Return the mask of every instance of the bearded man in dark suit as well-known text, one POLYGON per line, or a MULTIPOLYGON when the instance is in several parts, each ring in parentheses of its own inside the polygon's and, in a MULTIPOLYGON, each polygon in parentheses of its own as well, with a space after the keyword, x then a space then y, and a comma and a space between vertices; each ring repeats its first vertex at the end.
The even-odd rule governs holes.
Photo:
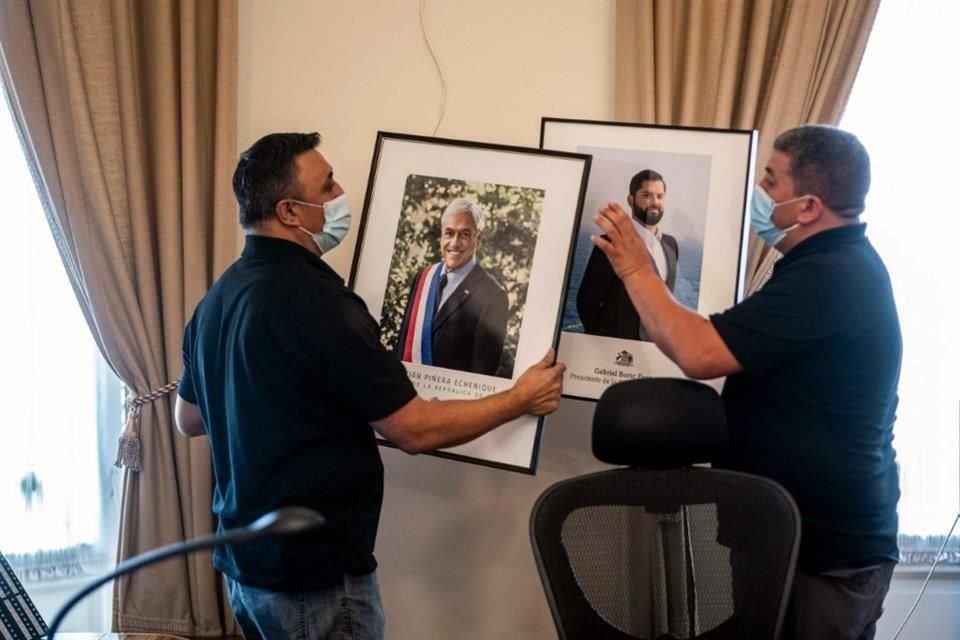
MULTIPOLYGON (((650 341, 649 336, 622 283, 613 270, 607 258, 599 248, 594 247, 585 270, 577 295, 577 309, 586 334, 637 340, 650 341)), ((634 175, 630 182, 627 203, 631 207, 633 225, 646 244, 652 265, 672 293, 677 275, 678 245, 674 237, 662 232, 658 226, 663 217, 666 192, 666 185, 662 175, 649 168, 634 175)))
POLYGON ((512 378, 512 371, 501 370, 500 363, 505 339, 508 314, 508 298, 502 286, 478 264, 476 254, 483 230, 484 212, 480 206, 467 198, 457 198, 448 205, 441 216, 441 262, 426 267, 413 279, 395 352, 401 360, 481 374, 512 378))

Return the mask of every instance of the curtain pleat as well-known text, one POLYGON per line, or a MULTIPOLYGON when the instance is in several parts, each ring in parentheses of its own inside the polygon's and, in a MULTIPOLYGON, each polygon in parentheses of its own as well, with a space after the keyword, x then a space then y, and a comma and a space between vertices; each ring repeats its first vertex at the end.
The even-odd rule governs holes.
MULTIPOLYGON (((116 0, 4 0, 0 5, 0 68, 12 100, 14 116, 57 244, 86 319, 103 356, 134 395, 145 395, 179 376, 181 334, 190 312, 209 286, 236 255, 235 206, 229 196, 230 175, 236 156, 237 0, 159 0, 151 2, 116 0)), ((167 395, 143 407, 139 428, 143 471, 125 473, 118 555, 120 561, 150 549, 213 531, 210 507, 212 480, 207 442, 178 437, 172 423, 173 396, 167 395)), ((217 636, 233 632, 233 621, 226 613, 220 582, 206 553, 164 562, 117 581, 114 597, 115 629, 122 631, 166 632, 197 636, 217 636)))
MULTIPOLYGON (((765 166, 776 134, 802 123, 838 123, 854 82, 880 0, 618 0, 616 7, 615 117, 619 120, 665 125, 759 130, 758 168, 765 166)), ((748 292, 754 273, 767 269, 770 260, 759 238, 752 237, 747 268, 748 292)))

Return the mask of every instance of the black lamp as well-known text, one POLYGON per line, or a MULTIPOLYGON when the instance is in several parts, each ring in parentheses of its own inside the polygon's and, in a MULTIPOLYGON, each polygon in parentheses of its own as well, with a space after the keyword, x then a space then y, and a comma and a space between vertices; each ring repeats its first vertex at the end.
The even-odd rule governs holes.
POLYGON ((94 580, 73 596, 58 610, 49 626, 47 638, 53 640, 55 632, 71 609, 89 594, 104 584, 118 577, 135 571, 143 567, 174 556, 185 555, 200 550, 232 544, 237 544, 271 536, 282 536, 305 532, 321 527, 327 522, 323 516, 310 509, 303 507, 286 507, 267 513, 249 525, 161 547, 134 557, 121 563, 112 571, 94 580))

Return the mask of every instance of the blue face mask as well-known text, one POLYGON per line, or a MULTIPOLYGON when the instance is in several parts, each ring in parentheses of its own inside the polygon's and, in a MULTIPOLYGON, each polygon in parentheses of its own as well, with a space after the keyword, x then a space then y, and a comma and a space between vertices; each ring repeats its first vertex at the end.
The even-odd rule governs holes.
POLYGON ((750 204, 750 220, 752 228, 765 243, 772 247, 780 243, 788 233, 798 227, 799 223, 793 225, 785 229, 781 229, 775 225, 772 219, 774 209, 779 206, 800 200, 806 196, 802 196, 783 201, 775 204, 772 199, 761 186, 756 185, 750 204))
POLYGON ((343 239, 350 228, 351 214, 346 194, 341 195, 321 205, 295 200, 293 201, 306 206, 323 207, 325 220, 323 230, 319 232, 312 232, 302 226, 298 228, 311 236, 322 255, 336 247, 343 239))

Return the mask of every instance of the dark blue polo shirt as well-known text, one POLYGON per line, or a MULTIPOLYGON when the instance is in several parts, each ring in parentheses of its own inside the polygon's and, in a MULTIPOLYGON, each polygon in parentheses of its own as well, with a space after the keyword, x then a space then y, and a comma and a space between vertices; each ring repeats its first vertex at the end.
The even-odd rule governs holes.
POLYGON ((323 261, 294 242, 248 235, 242 256, 223 274, 200 303, 185 331, 183 346, 184 371, 178 392, 183 399, 199 406, 210 440, 215 480, 213 507, 223 529, 246 524, 274 508, 295 505, 311 507, 326 516, 330 525, 319 534, 252 543, 216 550, 213 563, 219 570, 242 583, 271 590, 290 591, 321 588, 340 581, 344 572, 364 574, 376 569, 373 551, 383 494, 383 468, 370 423, 394 412, 417 395, 402 365, 380 345, 377 325, 362 302, 323 261))
POLYGON ((772 478, 787 488, 798 503, 803 518, 799 564, 809 572, 860 567, 898 558, 896 508, 900 491, 892 442, 902 348, 900 327, 888 273, 866 236, 863 224, 823 231, 794 247, 776 265, 772 278, 759 292, 727 311, 711 317, 711 322, 745 371, 727 379, 722 395, 727 411, 733 453, 724 466, 772 478))

